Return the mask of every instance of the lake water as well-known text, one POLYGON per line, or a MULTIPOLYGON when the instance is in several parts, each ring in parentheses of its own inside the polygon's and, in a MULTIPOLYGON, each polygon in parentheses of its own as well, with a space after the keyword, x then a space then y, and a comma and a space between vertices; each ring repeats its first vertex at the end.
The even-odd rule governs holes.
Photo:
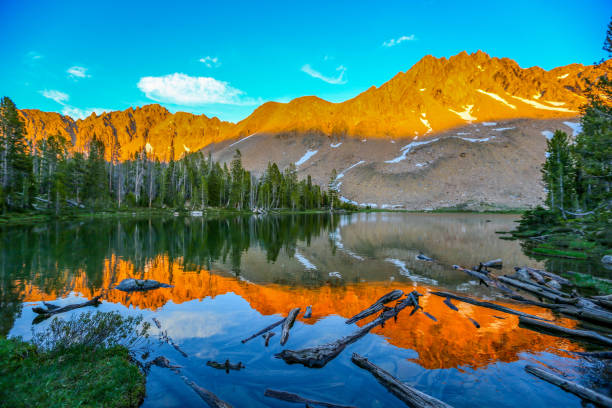
MULTIPOLYGON (((583 350, 585 345, 519 328, 517 317, 455 301, 458 311, 452 310, 430 291, 445 290, 495 301, 515 309, 555 320, 559 324, 575 328, 576 321, 555 316, 548 310, 511 303, 451 266, 455 264, 470 266, 489 259, 503 258, 505 273, 520 265, 558 269, 567 264, 539 262, 524 255, 518 242, 501 240, 495 232, 513 229, 516 215, 362 213, 330 216, 325 214, 216 218, 173 218, 94 220, 19 227, 3 227, 0 231, 0 333, 29 338, 32 332, 45 326, 48 321, 33 326, 34 307, 44 300, 62 305, 88 299, 128 277, 146 278, 171 284, 175 287, 128 294, 111 288, 97 310, 116 310, 127 315, 141 314, 150 321, 155 316, 188 357, 156 339, 158 331, 153 327, 150 359, 161 354, 180 366, 184 375, 236 407, 298 406, 263 396, 266 388, 293 392, 311 399, 361 407, 404 406, 368 373, 354 365, 349 358, 356 351, 403 381, 455 407, 509 407, 522 406, 581 407, 580 399, 524 372, 526 363, 555 367, 576 381, 609 394, 609 386, 597 363, 568 354, 565 350, 583 350), (319 369, 287 364, 274 356, 284 349, 296 350, 330 342, 351 333, 373 318, 349 325, 343 322, 394 288, 422 293, 421 305, 437 322, 420 312, 410 316, 410 310, 403 311, 396 322, 391 321, 352 344, 326 366, 319 369), (279 346, 280 327, 267 348, 261 336, 242 345, 241 340, 287 315, 294 306, 303 308, 285 346, 279 346), (206 366, 208 360, 220 361, 242 362, 247 369, 228 373, 206 366), (415 259, 419 252, 435 259, 433 263, 415 259), (312 319, 303 318, 303 310, 312 305, 312 319)), ((154 366, 147 377, 147 395, 143 407, 177 407, 204 406, 198 396, 172 371, 154 366)))

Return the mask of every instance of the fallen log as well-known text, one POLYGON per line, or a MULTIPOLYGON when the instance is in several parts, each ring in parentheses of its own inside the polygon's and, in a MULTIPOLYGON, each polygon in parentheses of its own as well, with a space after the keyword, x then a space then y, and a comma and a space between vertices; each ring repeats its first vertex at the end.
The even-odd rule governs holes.
POLYGON ((451 408, 451 406, 406 384, 393 376, 388 372, 377 366, 358 354, 353 353, 351 360, 358 366, 368 371, 385 387, 398 398, 408 405, 414 408, 451 408))
POLYGON ((449 307, 451 309, 455 311, 456 311, 460 310, 453 304, 452 303, 450 297, 446 297, 443 303, 449 307))
POLYGON ((159 288, 170 288, 174 286, 168 284, 159 282, 154 280, 138 279, 129 278, 121 281, 114 289, 115 289, 127 292, 140 291, 144 291, 151 290, 159 288))
POLYGON ((612 399, 604 395, 576 383, 560 377, 554 374, 537 367, 530 365, 525 365, 525 371, 561 388, 580 397, 581 398, 592 402, 602 407, 612 408, 612 399))
POLYGON ((149 366, 152 364, 162 367, 171 369, 174 372, 180 375, 182 380, 211 408, 232 408, 232 406, 218 398, 215 394, 203 388, 185 376, 180 374, 180 370, 181 366, 171 364, 169 360, 163 356, 159 356, 147 365, 149 366))
POLYGON ((280 344, 283 345, 286 343, 289 337, 289 332, 295 322, 296 318, 300 311, 300 308, 294 308, 289 312, 288 316, 283 323, 282 327, 280 344))
POLYGON ((558 306, 556 310, 561 313, 571 316, 578 319, 584 320, 588 320, 602 325, 607 327, 612 328, 612 313, 605 310, 597 309, 589 307, 577 307, 569 305, 556 305, 558 306))
POLYGON ((572 299, 568 297, 560 296, 552 292, 547 289, 542 288, 533 284, 530 284, 510 278, 506 276, 497 277, 500 281, 515 287, 521 289, 539 296, 553 301, 557 303, 572 303, 572 299))
POLYGON ((228 360, 227 359, 224 363, 220 363, 213 361, 208 360, 206 364, 208 366, 217 369, 222 369, 226 371, 228 374, 230 370, 234 370, 238 371, 247 367, 240 362, 236 363, 238 364, 233 364, 228 360))
POLYGON ((600 359, 606 359, 604 360, 612 359, 612 351, 607 351, 585 352, 581 352, 567 351, 570 353, 578 355, 585 357, 600 359))
POLYGON ((152 319, 157 328, 160 330, 160 340, 161 340, 172 346, 176 350, 184 357, 188 357, 188 355, 174 342, 172 338, 168 335, 166 330, 162 330, 162 328, 161 324, 157 318, 153 317, 152 319))
POLYGON ((79 308, 90 306, 97 306, 100 302, 100 296, 96 296, 90 300, 81 303, 73 304, 61 307, 51 308, 46 309, 39 307, 35 307, 31 310, 40 315, 35 318, 36 322, 43 320, 53 315, 66 312, 72 310, 79 308))
POLYGON ((525 267, 523 268, 531 272, 535 272, 541 275, 548 277, 549 279, 553 279, 557 281, 563 285, 571 286, 575 285, 569 280, 551 272, 546 271, 529 267, 525 267))
POLYGON ((492 260, 482 263, 483 266, 487 268, 494 268, 501 269, 503 265, 503 263, 502 259, 494 259, 496 260, 492 260))
POLYGON ((545 333, 551 335, 569 338, 575 340, 580 340, 612 347, 612 338, 600 334, 592 331, 571 329, 540 321, 521 316, 519 319, 519 327, 522 327, 545 333))
POLYGON ((383 309, 385 304, 398 299, 405 293, 401 290, 393 290, 380 298, 374 303, 366 309, 360 312, 354 316, 344 322, 347 324, 351 324, 356 322, 362 319, 378 312, 383 309))
POLYGON ((430 292, 437 296, 454 299, 467 303, 503 312, 519 316, 540 320, 550 321, 550 320, 537 316, 525 313, 499 305, 492 303, 484 301, 480 301, 467 297, 457 295, 447 292, 430 292))
POLYGON ((250 340, 259 336, 265 333, 282 324, 285 320, 285 318, 282 318, 282 319, 268 326, 249 337, 240 341, 243 343, 243 344, 250 340))
POLYGON ((315 405, 324 407, 329 408, 356 408, 352 406, 341 405, 314 400, 302 397, 296 394, 291 393, 287 392, 268 389, 266 389, 264 395, 264 396, 278 399, 283 401, 297 403, 306 404, 306 406, 311 405, 315 405))
POLYGON ((571 295, 549 286, 536 282, 529 278, 530 275, 527 272, 527 276, 523 276, 518 272, 511 276, 502 276, 505 278, 513 279, 535 287, 541 289, 539 290, 547 291, 562 297, 571 297, 571 295))
MULTIPOLYGON (((351 344, 367 334, 375 327, 384 324, 384 322, 392 318, 396 318, 400 311, 408 306, 419 307, 414 298, 418 299, 418 295, 413 295, 405 298, 393 308, 383 311, 376 319, 360 328, 351 334, 341 338, 333 342, 313 347, 303 349, 295 351, 291 350, 284 350, 280 353, 276 354, 275 357, 283 359, 286 363, 291 364, 298 363, 311 368, 321 368, 338 355, 345 349, 347 345, 351 344)), ((410 295, 416 292, 412 291, 410 295)))
POLYGON ((265 340, 265 347, 268 347, 270 338, 276 334, 273 332, 268 332, 263 335, 263 336, 265 340))
POLYGON ((431 258, 421 253, 419 253, 416 257, 417 260, 420 260, 428 262, 432 262, 435 261, 431 258))
POLYGON ((303 316, 303 318, 307 319, 312 317, 312 308, 309 304, 309 306, 307 306, 306 310, 303 316))
POLYGON ((464 272, 473 277, 477 278, 481 284, 483 284, 488 287, 492 286, 504 292, 514 295, 516 295, 516 293, 501 283, 492 275, 487 274, 464 268, 458 265, 453 265, 453 268, 464 272))

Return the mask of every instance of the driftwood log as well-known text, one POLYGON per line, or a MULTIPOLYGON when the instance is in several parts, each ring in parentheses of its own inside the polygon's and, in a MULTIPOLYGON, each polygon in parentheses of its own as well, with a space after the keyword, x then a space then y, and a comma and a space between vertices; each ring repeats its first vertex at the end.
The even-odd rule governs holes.
POLYGON ((549 320, 538 316, 532 315, 525 313, 496 304, 484 301, 480 301, 467 297, 457 295, 447 292, 430 292, 437 296, 453 299, 467 303, 511 314, 519 316, 526 317, 533 319, 549 321, 549 320))
MULTIPOLYGON (((182 374, 181 379, 210 407, 213 408, 232 408, 232 405, 225 402, 220 399, 213 393, 200 386, 182 374)), ((163 356, 159 356, 150 363, 158 366, 171 369, 174 372, 180 375, 180 370, 181 366, 171 364, 169 360, 163 356)))
POLYGON ((293 325, 300 311, 300 308, 294 308, 289 312, 288 316, 283 323, 282 327, 280 343, 282 346, 286 343, 289 337, 289 332, 293 325))
POLYGON ((285 319, 286 318, 282 318, 282 319, 268 326, 254 334, 247 338, 240 341, 244 344, 252 339, 257 337, 267 332, 284 323, 285 319))
POLYGON ((234 370, 238 371, 247 367, 239 361, 237 364, 233 364, 228 360, 227 359, 224 363, 220 363, 213 361, 207 361, 206 365, 213 368, 218 369, 222 369, 226 371, 228 374, 230 370, 234 370))
POLYGON ((410 386, 402 382, 393 376, 388 372, 372 363, 365 358, 353 352, 351 360, 358 366, 368 371, 385 387, 398 398, 411 407, 416 408, 451 408, 451 406, 410 386))
POLYGON ((163 330, 161 324, 158 319, 154 317, 152 319, 157 328, 160 330, 160 340, 165 342, 172 346, 176 350, 184 357, 188 357, 188 355, 174 342, 172 338, 168 335, 166 330, 163 330))
POLYGON ((545 284, 538 283, 538 282, 531 279, 531 275, 527 274, 516 273, 516 274, 509 276, 504 276, 504 278, 514 279, 529 285, 534 286, 540 290, 550 292, 559 296, 568 298, 572 296, 571 295, 549 286, 545 284))
POLYGON ((605 326, 612 329, 612 312, 607 311, 605 310, 588 307, 577 307, 569 305, 555 305, 557 306, 556 310, 562 313, 577 319, 586 320, 605 326))
POLYGON ((273 332, 268 332, 264 334, 263 337, 265 340, 265 347, 268 347, 269 343, 271 337, 275 335, 275 333, 273 332))
POLYGON ((531 283, 527 283, 505 276, 501 276, 497 278, 502 282, 515 287, 526 291, 532 293, 536 295, 553 301, 557 303, 573 303, 572 299, 566 296, 561 296, 557 294, 552 292, 550 288, 545 288, 535 284, 531 283))
POLYGON ((351 324, 356 322, 362 319, 378 312, 383 309, 385 304, 396 300, 403 296, 404 292, 401 290, 393 290, 380 298, 374 303, 366 309, 360 312, 354 316, 344 322, 347 324, 351 324))
POLYGON ((458 265, 453 265, 453 268, 464 272, 473 277, 478 279, 480 283, 488 287, 491 286, 496 288, 503 292, 515 295, 517 294, 509 288, 504 285, 493 275, 464 268, 458 265))
POLYGON ((528 271, 537 273, 546 277, 557 281, 563 285, 571 286, 575 286, 574 285, 571 281, 556 274, 543 270, 527 267, 523 267, 528 271))
POLYGON ((503 264, 503 263, 502 259, 494 259, 496 260, 492 260, 482 263, 483 266, 487 268, 498 268, 498 269, 502 268, 503 264))
POLYGON ((47 309, 39 307, 34 307, 32 310, 39 315, 33 320, 37 323, 53 315, 66 312, 72 310, 79 308, 90 306, 97 306, 100 302, 101 296, 96 296, 90 300, 80 303, 59 307, 52 305, 52 307, 47 306, 47 309))
POLYGON ((307 319, 312 317, 312 306, 308 305, 310 306, 307 306, 306 310, 303 316, 303 318, 307 319))
POLYGON ((600 406, 608 408, 612 408, 612 399, 585 387, 537 367, 530 365, 525 365, 525 371, 561 388, 576 395, 585 400, 590 401, 600 406))
POLYGON ((303 349, 295 351, 291 350, 284 350, 280 353, 276 354, 276 357, 283 359, 286 363, 291 364, 298 363, 311 368, 323 368, 328 362, 332 360, 344 350, 346 346, 356 341, 367 334, 375 327, 384 324, 384 322, 392 318, 396 318, 400 311, 409 306, 413 306, 417 310, 418 304, 415 300, 419 296, 418 292, 413 291, 405 298, 393 308, 386 309, 376 319, 360 328, 351 334, 341 338, 333 342, 313 347, 303 349))
POLYGON ((417 260, 420 260, 428 262, 432 262, 435 261, 431 258, 421 253, 419 253, 416 257, 417 260))
POLYGON ((600 334, 592 331, 571 329, 532 319, 521 316, 519 319, 519 326, 559 337, 564 337, 576 340, 580 340, 612 347, 612 338, 600 334))
POLYGON ((306 404, 306 406, 313 405, 320 406, 328 408, 356 408, 352 406, 341 405, 309 399, 300 396, 292 393, 281 391, 276 390, 266 389, 264 396, 278 399, 283 401, 297 403, 306 404))

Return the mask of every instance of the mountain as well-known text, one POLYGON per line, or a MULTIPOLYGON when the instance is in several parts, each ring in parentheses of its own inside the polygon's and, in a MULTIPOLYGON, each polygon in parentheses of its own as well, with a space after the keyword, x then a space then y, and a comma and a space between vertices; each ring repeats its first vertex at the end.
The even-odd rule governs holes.
POLYGON ((172 151, 177 158, 185 152, 204 149, 220 160, 230 160, 236 147, 241 149, 245 166, 256 173, 261 172, 269 161, 276 161, 281 166, 296 163, 301 174, 312 174, 315 181, 325 186, 334 167, 342 176, 336 181, 344 199, 361 204, 419 209, 461 205, 476 207, 491 205, 507 207, 524 207, 540 203, 545 195, 540 181, 539 168, 544 159, 547 133, 559 128, 572 134, 576 129, 580 106, 586 102, 587 83, 612 70, 612 59, 598 66, 569 65, 547 71, 537 67, 524 69, 509 58, 493 58, 481 51, 471 54, 464 52, 447 59, 426 56, 406 72, 401 72, 379 87, 372 87, 354 98, 341 103, 332 103, 314 96, 305 96, 286 103, 267 102, 238 124, 182 112, 172 113, 157 104, 97 115, 77 120, 59 114, 27 109, 21 111, 30 139, 38 139, 59 132, 71 139, 74 150, 82 150, 95 134, 104 141, 109 155, 112 146, 119 143, 123 160, 144 147, 162 160, 168 160, 172 151))

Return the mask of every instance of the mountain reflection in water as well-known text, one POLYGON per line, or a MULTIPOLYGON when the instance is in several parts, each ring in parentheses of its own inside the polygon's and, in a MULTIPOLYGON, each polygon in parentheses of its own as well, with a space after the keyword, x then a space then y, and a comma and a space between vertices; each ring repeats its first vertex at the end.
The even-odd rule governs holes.
MULTIPOLYGON (((336 395, 339 402, 365 406, 397 405, 397 400, 350 363, 350 353, 359 352, 420 389, 457 406, 469 406, 460 395, 467 386, 483 403, 504 399, 498 406, 512 406, 518 399, 509 384, 530 392, 543 386, 542 402, 579 406, 579 399, 536 382, 521 370, 524 364, 536 359, 566 366, 569 371, 580 370, 580 362, 562 350, 579 351, 582 347, 570 341, 518 328, 518 317, 455 301, 458 312, 451 309, 429 290, 444 289, 490 299, 511 308, 550 319, 567 327, 575 327, 576 321, 554 317, 549 310, 496 299, 496 293, 451 268, 451 264, 473 265, 483 260, 503 257, 506 271, 523 264, 542 266, 526 257, 517 243, 497 239, 494 231, 511 229, 514 216, 470 215, 360 214, 339 216, 319 215, 201 219, 182 218, 65 223, 42 226, 5 228, 2 232, 0 296, 2 332, 29 337, 35 302, 60 299, 56 304, 75 302, 75 296, 92 298, 126 278, 136 277, 170 283, 175 287, 132 293, 108 290, 100 309, 159 318, 170 336, 192 357, 184 359, 171 348, 162 346, 159 352, 178 362, 201 384, 236 405, 284 406, 261 396, 265 387, 286 389, 325 401, 336 395), (287 365, 272 356, 281 349, 276 335, 268 349, 257 338, 243 346, 239 341, 288 313, 294 307, 312 306, 312 319, 299 317, 286 348, 297 349, 332 341, 354 330, 355 325, 345 325, 343 321, 364 309, 381 296, 393 289, 420 291, 422 308, 438 320, 434 322, 422 313, 401 313, 397 322, 389 322, 350 347, 324 369, 317 370, 287 365), (204 367, 207 358, 245 362, 247 369, 227 377, 204 367), (438 260, 434 263, 415 260, 420 252, 438 260), (511 372, 516 378, 497 383, 501 372, 511 372), (361 383, 369 384, 368 398, 358 396, 361 383), (478 329, 467 317, 479 323, 478 329)), ((181 384, 156 368, 149 375, 145 406, 178 406, 195 404, 175 391, 181 384)), ((357 323, 360 327, 374 317, 357 323)))

